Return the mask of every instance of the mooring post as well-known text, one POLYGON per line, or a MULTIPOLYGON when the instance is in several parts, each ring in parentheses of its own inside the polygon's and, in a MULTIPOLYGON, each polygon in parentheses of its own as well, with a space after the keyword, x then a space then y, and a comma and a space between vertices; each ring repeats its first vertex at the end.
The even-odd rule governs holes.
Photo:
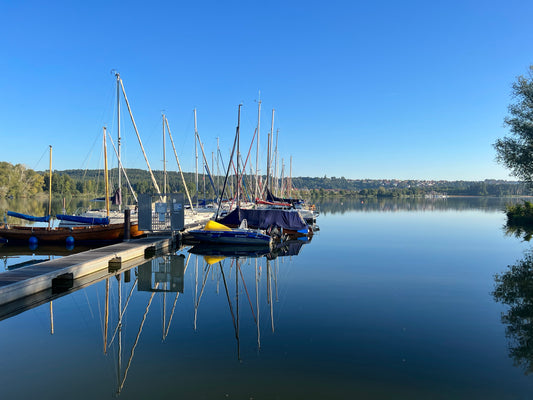
POLYGON ((124 210, 124 241, 129 241, 130 239, 130 229, 131 225, 130 220, 131 210, 128 208, 124 210))

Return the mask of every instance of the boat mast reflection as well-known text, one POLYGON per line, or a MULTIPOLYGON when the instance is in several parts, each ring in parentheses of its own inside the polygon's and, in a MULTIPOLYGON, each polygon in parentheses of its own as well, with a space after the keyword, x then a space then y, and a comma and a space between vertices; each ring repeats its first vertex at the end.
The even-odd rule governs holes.
POLYGON ((277 264, 279 257, 297 255, 306 242, 299 241, 283 242, 270 251, 251 247, 241 248, 223 248, 196 246, 171 254, 155 256, 139 264, 138 261, 120 265, 118 270, 111 268, 74 280, 72 287, 59 292, 44 292, 22 302, 0 307, 0 321, 47 303, 50 319, 50 332, 54 335, 54 311, 52 301, 100 282, 105 286, 105 296, 101 332, 103 355, 115 357, 116 395, 121 395, 125 388, 129 372, 145 326, 155 297, 159 295, 163 306, 162 340, 167 341, 176 312, 180 295, 184 292, 184 277, 193 255, 195 256, 194 318, 193 322, 194 330, 198 328, 200 307, 203 299, 207 299, 209 276, 215 287, 216 296, 220 294, 220 287, 222 283, 237 342, 237 360, 242 360, 241 334, 247 331, 246 324, 241 324, 240 314, 249 306, 241 307, 242 295, 245 295, 251 311, 257 337, 257 351, 261 352, 261 292, 264 284, 266 288, 266 303, 269 308, 270 329, 275 332, 274 317, 274 303, 278 301, 277 264), (125 324, 127 315, 129 319, 133 318, 139 320, 136 334, 129 347, 126 333, 125 324), (142 316, 138 305, 134 306, 134 297, 144 302, 143 297, 138 296, 139 292, 149 292, 145 304, 141 304, 142 316), (255 301, 252 301, 253 295, 248 287, 252 279, 255 284, 255 301), (173 293, 174 297, 170 311, 166 309, 170 304, 167 300, 168 293, 173 293), (263 267, 266 267, 266 281, 263 277, 263 267), (199 261, 203 259, 204 268, 200 269, 199 261), (235 289, 235 299, 229 294, 235 289), (132 275, 136 278, 131 282, 132 275))

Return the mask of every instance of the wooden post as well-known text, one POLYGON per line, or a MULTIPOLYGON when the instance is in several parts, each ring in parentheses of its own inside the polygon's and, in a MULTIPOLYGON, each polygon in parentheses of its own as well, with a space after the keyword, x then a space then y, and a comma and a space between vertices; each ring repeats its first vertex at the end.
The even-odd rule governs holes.
POLYGON ((128 241, 130 240, 131 220, 131 210, 127 207, 124 211, 124 241, 128 241))

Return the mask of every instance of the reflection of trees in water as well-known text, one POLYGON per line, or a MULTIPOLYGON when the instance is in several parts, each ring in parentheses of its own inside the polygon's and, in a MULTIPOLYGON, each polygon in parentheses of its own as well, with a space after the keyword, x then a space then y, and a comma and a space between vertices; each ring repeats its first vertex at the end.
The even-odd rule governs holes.
MULTIPOLYGON (((0 199, 0 223, 3 222, 3 214, 8 210, 30 215, 43 216, 48 214, 48 197, 35 197, 33 198, 24 198, 0 199)), ((69 196, 65 198, 66 213, 72 214, 76 212, 76 210, 81 209, 85 210, 89 208, 98 209, 102 207, 103 202, 94 202, 87 198, 73 198, 69 196)), ((52 198, 52 215, 63 214, 63 198, 52 198)), ((8 220, 9 223, 21 223, 21 220, 9 217, 8 220)))
POLYGON ((495 275, 496 286, 492 294, 496 301, 509 306, 509 310, 501 316, 502 323, 506 325, 506 335, 509 340, 509 357, 513 359, 515 365, 523 367, 526 374, 533 372, 533 250, 526 253, 524 258, 513 265, 509 265, 506 273, 495 275))
POLYGON ((483 210, 488 212, 499 211, 503 211, 506 205, 522 202, 520 198, 473 197, 451 197, 449 198, 436 199, 416 198, 353 198, 317 199, 317 205, 321 213, 325 214, 330 213, 334 214, 355 211, 365 212, 380 211, 388 212, 405 211, 424 211, 447 210, 463 211, 472 210, 483 210))
POLYGON ((529 226, 514 224, 507 224, 504 226, 505 234, 508 236, 512 236, 529 242, 533 234, 533 226, 527 225, 529 226))

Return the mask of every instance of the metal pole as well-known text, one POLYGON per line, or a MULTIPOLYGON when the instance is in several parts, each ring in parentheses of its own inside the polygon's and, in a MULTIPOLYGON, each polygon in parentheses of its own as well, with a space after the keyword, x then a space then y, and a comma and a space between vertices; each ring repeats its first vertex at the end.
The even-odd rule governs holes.
MULTIPOLYGON (((115 74, 117 82, 117 157, 119 166, 118 177, 118 189, 120 194, 120 198, 122 199, 121 192, 122 185, 121 182, 121 173, 120 169, 121 157, 121 138, 120 115, 120 76, 118 72, 115 74)), ((121 204, 119 204, 119 211, 121 211, 121 204)))
POLYGON ((162 130, 163 136, 163 162, 164 180, 163 191, 166 197, 167 189, 167 182, 166 161, 166 149, 165 144, 166 146, 165 135, 165 116, 163 113, 162 120, 163 118, 162 124, 163 132, 162 130))
POLYGON ((290 157, 290 167, 289 184, 289 198, 292 198, 292 154, 290 157))
POLYGON ((267 189, 272 190, 271 184, 272 186, 271 171, 271 157, 272 145, 273 137, 274 115, 275 111, 276 110, 272 109, 272 115, 271 128, 268 140, 269 141, 268 146, 268 150, 267 179, 267 189))
POLYGON ((275 153, 274 151, 275 159, 275 171, 274 175, 275 179, 275 183, 276 193, 278 193, 279 180, 278 179, 278 142, 279 130, 278 128, 276 132, 276 136, 275 153))
POLYGON ((257 135, 256 152, 256 179, 255 192, 254 194, 255 198, 258 198, 259 188, 258 175, 259 177, 259 163, 260 141, 260 136, 259 138, 260 132, 260 122, 261 106, 260 93, 259 91, 258 110, 257 135))
POLYGON ((195 175, 196 195, 196 201, 197 199, 196 205, 198 209, 198 199, 199 195, 198 184, 198 153, 197 142, 198 138, 197 131, 197 118, 196 109, 194 109, 194 121, 195 141, 195 175))
MULTIPOLYGON (((48 214, 50 217, 51 213, 52 191, 52 147, 53 146, 49 145, 49 201, 48 214)), ((50 227, 50 222, 49 225, 50 227)))
POLYGON ((240 183, 240 170, 239 172, 240 166, 240 122, 241 108, 242 104, 239 104, 238 109, 238 115, 237 136, 237 187, 237 207, 240 207, 240 189, 239 191, 240 183))
POLYGON ((109 217, 109 212, 110 208, 109 201, 109 187, 108 172, 107 155, 106 134, 106 127, 103 127, 104 154, 104 158, 105 180, 105 196, 106 212, 106 216, 109 217))

